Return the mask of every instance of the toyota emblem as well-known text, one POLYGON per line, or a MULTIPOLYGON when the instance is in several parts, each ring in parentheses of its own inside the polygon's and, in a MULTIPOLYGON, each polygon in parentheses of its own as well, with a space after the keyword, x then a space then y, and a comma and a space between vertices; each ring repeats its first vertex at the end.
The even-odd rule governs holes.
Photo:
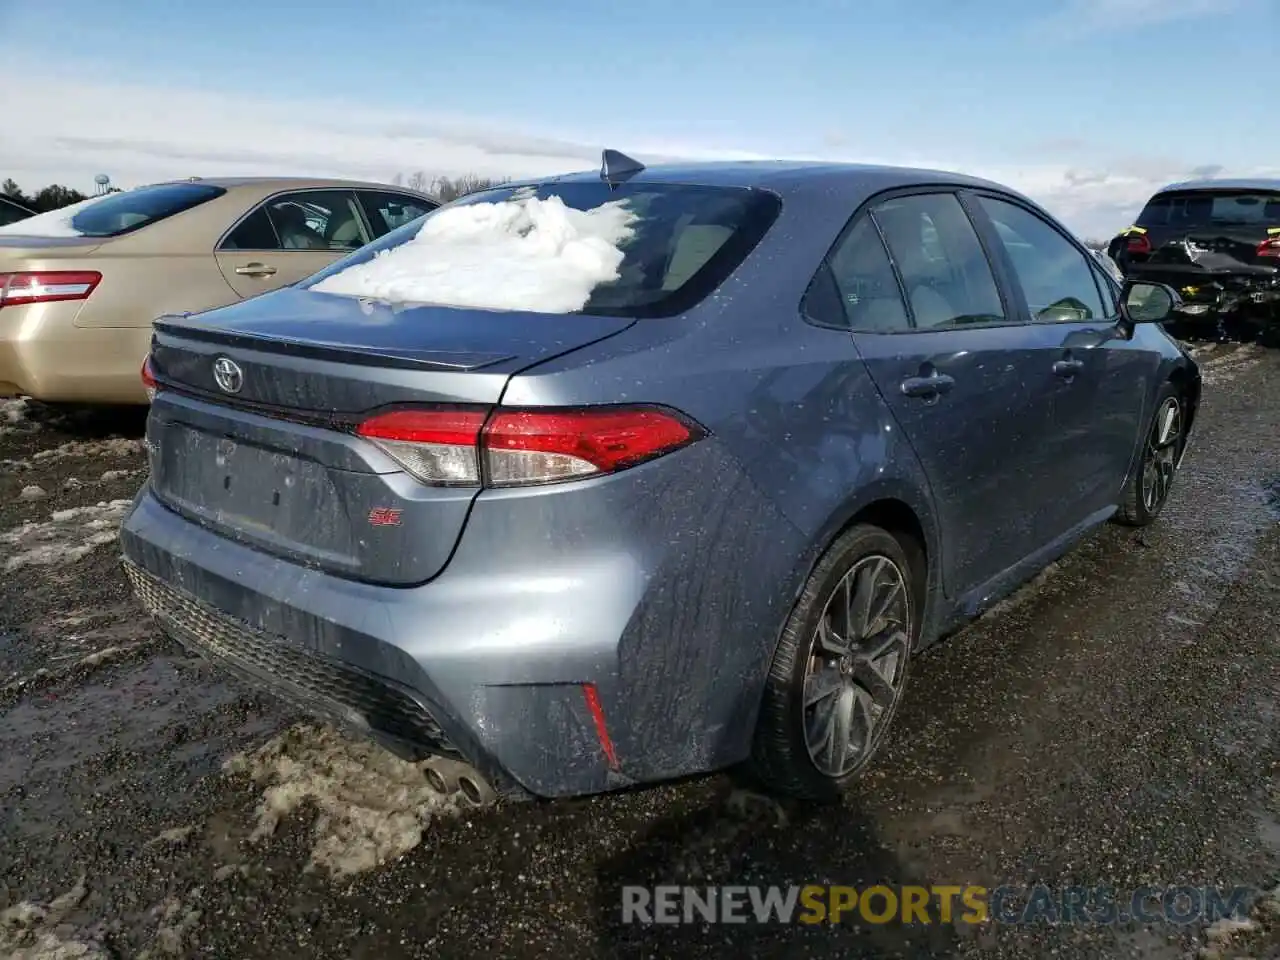
POLYGON ((244 379, 242 370, 237 363, 227 357, 220 357, 213 363, 213 372, 215 381, 220 389, 227 393, 234 394, 239 392, 242 388, 244 379))

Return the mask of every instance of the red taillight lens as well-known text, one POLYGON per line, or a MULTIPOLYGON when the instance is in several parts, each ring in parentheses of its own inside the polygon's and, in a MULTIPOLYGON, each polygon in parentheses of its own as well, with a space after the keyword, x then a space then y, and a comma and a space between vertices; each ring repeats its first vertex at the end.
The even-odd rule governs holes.
POLYGON ((1280 237, 1272 237, 1262 242, 1257 249, 1257 256, 1262 257, 1271 257, 1280 258, 1280 237))
POLYGON ((1151 243, 1147 236, 1143 235, 1130 236, 1126 243, 1126 249, 1128 253, 1149 254, 1152 252, 1152 248, 1151 243))
POLYGON ((6 306, 86 299, 93 291, 101 280, 101 274, 94 271, 40 271, 28 272, 0 273, 0 307, 6 306))
POLYGON ((148 355, 144 360, 140 372, 141 380, 148 397, 149 401, 153 401, 158 390, 158 385, 152 369, 150 356, 148 355))
POLYGON ((357 434, 370 439, 414 476, 427 483, 446 486, 475 486, 480 484, 478 441, 488 410, 483 408, 398 409, 377 415, 357 426, 357 434))
POLYGON ((703 435, 701 429, 675 412, 654 408, 589 408, 550 410, 496 410, 490 418, 487 408, 410 408, 379 414, 360 424, 356 433, 371 440, 418 479, 434 485, 477 486, 482 482, 497 487, 547 483, 619 471, 688 445, 703 435))
POLYGON ((534 484, 618 471, 682 447, 696 439, 694 427, 673 413, 651 408, 589 408, 564 411, 497 411, 484 430, 483 442, 488 483, 495 486, 534 484))

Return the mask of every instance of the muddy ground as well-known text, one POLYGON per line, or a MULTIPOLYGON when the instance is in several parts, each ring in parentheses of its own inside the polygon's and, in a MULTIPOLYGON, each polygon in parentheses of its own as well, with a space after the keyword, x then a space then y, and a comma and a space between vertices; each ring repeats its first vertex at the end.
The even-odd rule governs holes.
POLYGON ((1244 345, 1202 346, 1207 395, 1196 440, 1162 522, 1141 534, 1108 526, 1002 609, 920 658, 888 751, 839 811, 773 807, 743 800, 724 776, 591 800, 460 811, 442 803, 415 769, 333 733, 224 678, 164 640, 139 612, 118 565, 113 527, 146 474, 137 416, 40 417, 19 402, 0 405, 0 957, 362 958, 500 956, 783 956, 1211 957, 1280 956, 1279 902, 1264 903, 1240 926, 935 926, 643 928, 617 924, 623 883, 981 883, 1246 885, 1272 890, 1280 876, 1280 353, 1244 345))

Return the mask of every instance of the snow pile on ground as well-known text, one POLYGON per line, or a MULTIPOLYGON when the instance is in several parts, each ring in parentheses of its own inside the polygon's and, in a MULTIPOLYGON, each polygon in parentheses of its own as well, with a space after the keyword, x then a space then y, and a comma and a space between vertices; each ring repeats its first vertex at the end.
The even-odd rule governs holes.
POLYGON ((14 399, 0 400, 0 436, 15 433, 31 433, 39 429, 39 425, 30 419, 30 412, 27 401, 22 398, 14 399))
POLYGON ((103 197, 94 197, 83 201, 40 214, 0 227, 0 234, 47 237, 78 237, 83 234, 72 225, 73 216, 103 197))
POLYGON ((428 218, 417 235, 402 245, 381 252, 370 261, 349 267, 313 285, 312 290, 388 301, 503 310, 525 310, 549 313, 567 313, 583 308, 596 286, 616 279, 624 255, 619 245, 632 235, 635 215, 619 200, 585 211, 572 209, 556 196, 474 204, 443 210, 428 218))
POLYGON ((1248 958, 1266 956, 1280 956, 1277 950, 1280 946, 1280 885, 1260 895, 1254 903, 1248 917, 1231 917, 1217 920, 1204 931, 1205 944, 1198 952, 1199 960, 1244 960, 1248 958))
POLYGON ((30 521, 0 534, 0 556, 4 556, 3 571, 9 572, 28 565, 48 565, 74 562, 98 547, 117 539, 119 525, 132 501, 121 499, 95 505, 55 511, 46 522, 30 521))
POLYGON ((106 960, 109 955, 95 945, 80 941, 64 939, 58 935, 64 920, 85 898, 87 890, 82 879, 74 888, 45 906, 24 901, 0 913, 0 956, 6 960, 106 960))
POLYGON ((318 808, 310 868, 320 866, 337 877, 366 871, 403 854, 420 844, 425 825, 433 818, 457 811, 457 799, 444 796, 428 787, 422 765, 405 762, 371 742, 349 740, 330 728, 301 725, 288 729, 252 753, 235 755, 224 766, 225 773, 249 775, 257 784, 269 783, 256 812, 258 823, 250 839, 260 839, 274 833, 281 819, 309 800, 318 808))
POLYGON ((1199 359, 1204 384, 1220 384, 1232 381, 1240 375, 1261 362, 1266 352, 1255 344, 1246 344, 1233 351, 1223 351, 1215 352, 1206 359, 1199 359))
POLYGON ((134 456, 143 453, 142 441, 122 438, 110 438, 105 440, 93 441, 70 441, 57 447, 40 450, 31 455, 30 460, 0 460, 0 468, 13 472, 33 469, 36 465, 70 458, 100 459, 98 458, 134 456))

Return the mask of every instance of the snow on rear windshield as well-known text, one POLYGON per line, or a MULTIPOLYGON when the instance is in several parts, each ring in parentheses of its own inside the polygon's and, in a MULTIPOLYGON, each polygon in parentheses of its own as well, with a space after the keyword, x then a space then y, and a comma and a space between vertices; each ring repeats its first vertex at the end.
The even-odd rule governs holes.
POLYGON ((400 303, 488 309, 642 317, 670 316, 690 308, 722 283, 744 259, 776 219, 781 203, 775 195, 749 188, 634 182, 611 186, 598 181, 572 180, 531 186, 497 188, 463 198, 385 236, 313 276, 301 285, 314 291, 400 303))
POLYGON ((92 198, 0 228, 0 233, 37 237, 71 237, 108 238, 132 232, 157 221, 189 209, 225 193, 224 188, 190 182, 151 185, 92 198))
POLYGON ((624 202, 610 202, 586 211, 572 209, 555 196, 543 200, 536 197, 451 207, 427 219, 414 238, 363 263, 351 266, 316 283, 312 290, 398 302, 441 304, 451 306, 566 313, 582 309, 596 286, 616 279, 624 255, 620 245, 632 236, 635 215, 624 202))
POLYGON ((0 234, 11 234, 44 237, 77 237, 83 235, 72 225, 72 220, 76 213, 101 199, 95 197, 51 211, 43 213, 0 227, 0 234))

